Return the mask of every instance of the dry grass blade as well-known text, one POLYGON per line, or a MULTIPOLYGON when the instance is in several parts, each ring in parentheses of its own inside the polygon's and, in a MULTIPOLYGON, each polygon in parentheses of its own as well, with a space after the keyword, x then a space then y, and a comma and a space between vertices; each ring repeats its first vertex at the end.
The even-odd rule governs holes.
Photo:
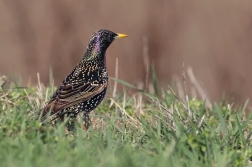
MULTIPOLYGON (((160 106, 158 107, 161 107, 163 109, 172 116, 174 117, 175 116, 172 111, 170 111, 165 107, 161 104, 160 104, 161 103, 151 97, 147 95, 149 99, 156 103, 158 105, 160 106)), ((178 117, 177 118, 184 123, 184 121, 178 117)))
POLYGON ((199 123, 198 126, 199 128, 201 126, 205 118, 205 116, 204 114, 201 118, 199 123))
MULTIPOLYGON (((29 100, 29 103, 32 104, 32 97, 28 94, 26 90, 24 88, 24 91, 28 100, 29 100)), ((34 111, 34 109, 35 109, 32 105, 34 111)))
POLYGON ((174 81, 175 81, 178 93, 178 97, 181 99, 184 99, 185 95, 184 96, 183 86, 178 76, 176 75, 174 76, 173 77, 174 81))
POLYGON ((141 123, 136 120, 127 113, 122 107, 111 98, 110 97, 111 102, 112 100, 114 104, 121 110, 123 115, 125 115, 132 120, 135 124, 136 125, 141 125, 141 123))
MULTIPOLYGON (((200 128, 205 118, 205 115, 203 115, 200 120, 198 126, 200 128)), ((200 132, 197 130, 196 133, 197 134, 200 132)))
POLYGON ((186 105, 182 102, 182 101, 176 94, 169 85, 168 87, 177 100, 181 103, 179 103, 186 111, 187 109, 186 105))
POLYGON ((174 127, 172 126, 174 125, 171 125, 164 121, 163 119, 156 115, 154 115, 154 116, 164 123, 175 131, 176 131, 178 130, 174 127))
POLYGON ((143 94, 139 93, 135 96, 137 97, 133 99, 136 101, 136 112, 142 115, 144 115, 144 113, 142 109, 142 95, 143 94))
POLYGON ((188 115, 191 116, 190 106, 189 101, 189 97, 187 91, 186 83, 186 79, 184 67, 184 62, 183 64, 183 80, 185 92, 186 101, 187 103, 187 107, 188 115))
MULTIPOLYGON (((44 85, 43 87, 40 81, 40 77, 39 73, 37 73, 38 83, 37 90, 36 95, 37 93, 37 98, 35 98, 35 100, 37 104, 38 108, 42 108, 46 105, 45 102, 44 98, 43 93, 45 89, 44 85)), ((46 97, 48 94, 48 90, 46 90, 46 97)))
MULTIPOLYGON (((160 116, 154 115, 154 116, 159 119, 167 125, 169 125, 171 128, 176 129, 174 126, 167 123, 168 120, 169 122, 170 120, 171 124, 175 123, 174 122, 172 118, 171 119, 172 115, 168 113, 167 116, 164 115, 162 111, 160 104, 159 107, 160 112, 159 112, 162 116, 162 117, 166 119, 166 121, 163 121, 165 120, 159 117, 160 116)), ((150 110, 148 111, 152 113, 150 110)))
POLYGON ((7 77, 5 76, 1 76, 0 79, 0 89, 2 89, 2 88, 6 82, 7 81, 7 77))
POLYGON ((192 82, 199 93, 202 99, 202 100, 206 100, 206 106, 210 108, 211 110, 212 108, 212 104, 211 104, 209 99, 206 94, 203 90, 196 78, 193 73, 193 71, 191 67, 188 67, 187 72, 189 77, 191 81, 192 82))
POLYGON ((4 102, 8 103, 13 106, 16 106, 15 103, 10 100, 6 98, 0 100, 3 102, 4 102))
MULTIPOLYGON (((117 86, 117 81, 115 81, 114 80, 114 85, 113 89, 112 98, 115 98, 116 94, 117 86)), ((115 79, 117 80, 118 78, 118 58, 116 58, 115 73, 115 79)), ((111 108, 113 104, 112 100, 109 106, 109 108, 111 108)))

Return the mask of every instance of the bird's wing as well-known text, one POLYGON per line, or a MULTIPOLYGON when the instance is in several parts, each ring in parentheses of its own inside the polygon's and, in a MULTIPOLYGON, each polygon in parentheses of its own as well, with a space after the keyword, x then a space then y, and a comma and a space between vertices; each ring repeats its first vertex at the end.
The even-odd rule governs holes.
POLYGON ((82 101, 84 101, 91 98, 96 95, 102 92, 107 86, 107 81, 103 81, 105 82, 97 84, 91 83, 81 82, 77 84, 63 83, 58 89, 55 93, 55 97, 44 109, 42 115, 42 120, 46 118, 47 113, 51 111, 50 115, 54 115, 64 108, 72 106, 82 101))
POLYGON ((63 85, 61 90, 58 90, 58 96, 57 96, 60 101, 65 102, 73 103, 75 101, 88 99, 102 92, 107 86, 107 82, 106 81, 104 82, 99 84, 89 83, 70 84, 67 84, 63 85))

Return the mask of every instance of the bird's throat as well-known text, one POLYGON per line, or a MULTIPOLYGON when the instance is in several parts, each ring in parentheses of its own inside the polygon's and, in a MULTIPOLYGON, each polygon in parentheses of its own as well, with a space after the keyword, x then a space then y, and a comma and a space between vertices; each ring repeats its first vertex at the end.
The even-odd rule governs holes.
POLYGON ((83 61, 85 62, 89 61, 93 61, 98 63, 98 62, 102 63, 106 63, 105 52, 101 52, 100 50, 96 50, 95 48, 93 49, 87 49, 86 53, 84 54, 83 61))

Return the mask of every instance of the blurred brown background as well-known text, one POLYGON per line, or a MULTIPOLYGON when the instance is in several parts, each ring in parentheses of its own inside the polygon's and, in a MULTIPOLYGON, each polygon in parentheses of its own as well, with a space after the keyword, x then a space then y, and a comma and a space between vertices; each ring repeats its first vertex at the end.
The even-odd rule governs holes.
POLYGON ((246 0, 239 1, 233 0, 189 1, 161 0, 157 1, 149 0, 132 0, 124 1, 112 0, 108 1, 96 0, 91 1, 85 0, 70 1, 66 0, 57 1, 5 0, 0 0, 0 74, 10 76, 16 72, 22 76, 24 86, 30 83, 36 84, 37 80, 36 74, 39 72, 43 83, 48 84, 49 80, 49 69, 51 69, 57 86, 79 61, 82 57, 90 35, 96 30, 103 28, 122 33, 129 34, 129 38, 115 41, 107 51, 107 62, 110 76, 115 76, 115 64, 117 56, 119 61, 119 78, 136 85, 140 83, 145 83, 146 69, 146 60, 150 64, 154 61, 159 82, 164 87, 171 84, 175 76, 182 82, 183 61, 186 68, 191 67, 198 82, 211 101, 219 101, 225 92, 226 96, 232 96, 235 104, 242 104, 247 99, 252 97, 251 85, 252 81, 251 71, 252 55, 252 0, 246 0))

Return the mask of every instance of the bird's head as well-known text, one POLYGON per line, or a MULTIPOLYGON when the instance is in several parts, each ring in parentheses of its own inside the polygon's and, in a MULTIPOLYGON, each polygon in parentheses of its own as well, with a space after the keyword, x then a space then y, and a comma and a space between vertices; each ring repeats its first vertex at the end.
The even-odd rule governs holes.
POLYGON ((127 37, 127 35, 118 33, 115 33, 111 31, 103 29, 102 29, 93 33, 89 41, 87 49, 87 54, 89 55, 85 55, 89 57, 88 59, 92 58, 95 56, 104 55, 107 49, 114 40, 120 38, 127 37))

